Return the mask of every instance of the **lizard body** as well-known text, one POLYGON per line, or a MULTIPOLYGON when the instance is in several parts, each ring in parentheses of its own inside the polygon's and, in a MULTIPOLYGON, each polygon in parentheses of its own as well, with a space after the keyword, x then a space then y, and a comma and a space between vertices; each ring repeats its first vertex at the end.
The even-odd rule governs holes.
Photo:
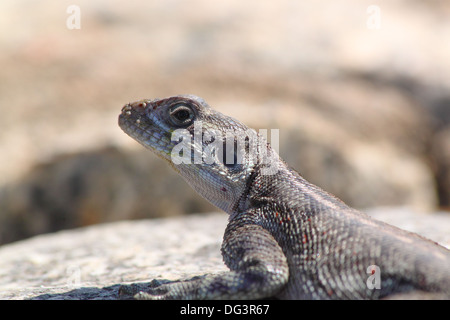
POLYGON ((196 279, 162 284, 139 294, 138 298, 161 299, 250 299, 269 298, 292 299, 371 299, 388 298, 398 294, 420 293, 450 299, 450 251, 431 241, 376 220, 348 206, 339 199, 307 181, 285 163, 271 147, 252 130, 240 122, 214 110, 201 98, 191 95, 182 95, 165 99, 143 100, 125 105, 119 117, 119 125, 130 136, 168 162, 198 193, 230 215, 222 246, 222 257, 231 271, 217 275, 208 275, 196 279), (188 163, 175 163, 173 152, 181 140, 172 136, 178 128, 187 136, 194 152, 187 157, 188 163), (240 141, 233 140, 234 154, 240 154, 239 162, 235 156, 231 164, 218 150, 207 155, 215 141, 217 147, 223 144, 228 133, 235 137, 248 137, 240 141), (216 160, 209 164, 204 161, 208 156, 216 160), (201 155, 195 159, 195 152, 201 155), (201 129, 195 126, 202 123, 201 129))

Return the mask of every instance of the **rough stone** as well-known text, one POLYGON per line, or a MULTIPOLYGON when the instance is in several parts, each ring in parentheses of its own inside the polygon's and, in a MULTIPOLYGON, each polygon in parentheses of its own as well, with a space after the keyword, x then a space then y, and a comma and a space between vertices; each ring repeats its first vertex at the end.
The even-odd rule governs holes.
POLYGON ((225 270, 220 254, 220 246, 227 219, 226 214, 200 215, 176 218, 118 222, 65 231, 39 236, 0 247, 0 299, 118 299, 119 285, 135 282, 143 282, 158 278, 174 280, 201 274, 225 270))

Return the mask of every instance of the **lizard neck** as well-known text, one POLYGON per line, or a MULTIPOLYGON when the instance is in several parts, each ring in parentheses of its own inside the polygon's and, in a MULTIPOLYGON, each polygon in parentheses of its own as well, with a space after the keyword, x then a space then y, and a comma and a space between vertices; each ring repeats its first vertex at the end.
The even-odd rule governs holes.
POLYGON ((338 212, 353 210, 339 199, 303 178, 299 173, 291 168, 280 158, 278 162, 278 169, 275 175, 263 175, 256 169, 254 174, 249 178, 248 187, 240 202, 239 212, 244 212, 250 208, 275 207, 283 212, 296 212, 300 214, 307 213, 309 215, 314 215, 329 211, 338 212))

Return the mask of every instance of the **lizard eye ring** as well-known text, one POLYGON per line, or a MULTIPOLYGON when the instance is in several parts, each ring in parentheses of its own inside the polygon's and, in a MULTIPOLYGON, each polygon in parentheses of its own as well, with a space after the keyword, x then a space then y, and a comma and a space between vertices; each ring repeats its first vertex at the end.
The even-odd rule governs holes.
POLYGON ((175 126, 185 127, 186 126, 190 125, 193 121, 195 115, 194 112, 190 106, 182 103, 181 104, 177 104, 175 105, 170 108, 169 113, 170 119, 175 126))

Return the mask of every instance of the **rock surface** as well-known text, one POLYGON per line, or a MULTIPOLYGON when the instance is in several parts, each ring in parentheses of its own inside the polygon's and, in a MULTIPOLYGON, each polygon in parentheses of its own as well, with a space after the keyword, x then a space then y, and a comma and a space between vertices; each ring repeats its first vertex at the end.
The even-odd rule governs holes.
POLYGON ((136 221, 126 221, 89 227, 39 236, 0 247, 0 299, 118 299, 119 284, 148 281, 156 278, 175 279, 197 275, 204 273, 225 270, 220 254, 220 246, 227 219, 225 214, 187 216, 185 217, 136 221))
MULTIPOLYGON (((226 214, 213 214, 138 221, 125 221, 88 227, 39 236, 0 247, 0 299, 118 299, 119 285, 140 282, 144 288, 152 279, 164 279, 173 280, 191 277, 207 273, 214 273, 227 270, 222 261, 220 254, 220 244, 227 221, 226 214)), ((441 213, 431 214, 421 214, 399 208, 372 209, 368 213, 372 216, 437 241, 450 248, 450 216, 441 213)))

